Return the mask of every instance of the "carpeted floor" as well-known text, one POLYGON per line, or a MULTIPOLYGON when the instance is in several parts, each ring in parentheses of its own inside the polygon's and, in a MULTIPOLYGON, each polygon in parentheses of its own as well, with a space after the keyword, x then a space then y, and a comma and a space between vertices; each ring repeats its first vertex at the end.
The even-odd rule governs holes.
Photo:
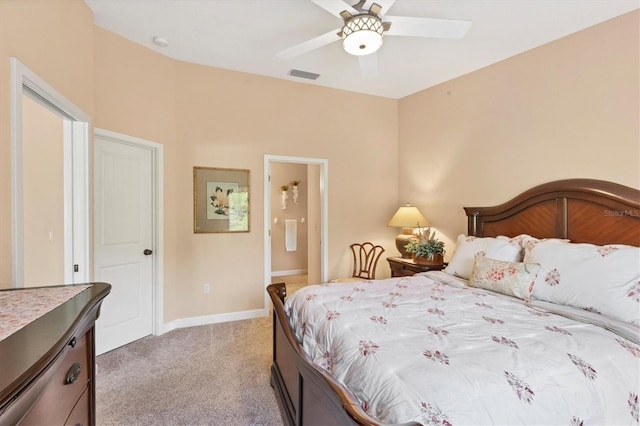
POLYGON ((270 383, 271 346, 272 342, 271 317, 174 330, 161 336, 149 336, 97 357, 96 397, 97 425, 229 425, 283 425, 280 410, 270 383))

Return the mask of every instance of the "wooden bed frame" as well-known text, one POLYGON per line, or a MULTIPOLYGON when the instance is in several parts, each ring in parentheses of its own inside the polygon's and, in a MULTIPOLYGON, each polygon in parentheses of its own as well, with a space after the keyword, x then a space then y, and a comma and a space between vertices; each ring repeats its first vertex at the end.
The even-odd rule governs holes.
MULTIPOLYGON (((609 182, 589 179, 571 179, 552 182, 537 186, 501 205, 490 207, 464 207, 468 220, 468 234, 480 237, 503 235, 510 236, 525 234, 540 238, 567 238, 574 242, 586 242, 600 245, 611 244, 624 244, 640 246, 640 191, 632 188, 609 182)), ((323 371, 313 365, 298 343, 288 323, 283 304, 286 296, 286 288, 283 283, 269 285, 267 289, 273 303, 273 361, 271 369, 271 382, 281 403, 286 420, 291 425, 382 425, 365 413, 351 392, 323 371)), ((419 423, 407 423, 407 425, 419 425, 419 423)))

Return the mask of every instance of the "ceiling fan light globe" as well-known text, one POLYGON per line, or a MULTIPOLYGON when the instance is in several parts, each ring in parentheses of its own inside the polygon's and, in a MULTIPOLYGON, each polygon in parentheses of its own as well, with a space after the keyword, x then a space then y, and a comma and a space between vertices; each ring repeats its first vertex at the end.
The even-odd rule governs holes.
POLYGON ((382 36, 374 31, 362 30, 348 36, 343 39, 343 47, 345 51, 353 55, 359 56, 366 55, 376 52, 382 46, 382 36))
POLYGON ((353 55, 360 56, 367 55, 375 52, 381 47, 383 40, 383 26, 381 21, 377 16, 367 15, 356 15, 346 22, 342 29, 343 47, 345 51, 353 55))

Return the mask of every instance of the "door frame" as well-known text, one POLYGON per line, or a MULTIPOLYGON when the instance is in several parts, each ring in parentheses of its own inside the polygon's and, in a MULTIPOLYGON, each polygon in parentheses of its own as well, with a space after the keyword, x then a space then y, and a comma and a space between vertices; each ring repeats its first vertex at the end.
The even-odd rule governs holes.
POLYGON ((88 282, 91 278, 90 234, 89 180, 89 130, 92 118, 14 57, 11 57, 11 154, 12 270, 12 288, 21 288, 24 284, 24 220, 23 175, 23 132, 22 95, 28 96, 46 108, 61 116, 63 121, 64 219, 64 280, 66 284, 88 282), (78 265, 78 272, 74 271, 73 265, 78 265))
MULTIPOLYGON (((320 234, 321 244, 320 257, 321 282, 325 282, 328 276, 328 168, 328 159, 322 159, 306 157, 283 156, 277 155, 264 155, 264 214, 264 271, 265 289, 271 282, 271 237, 270 233, 272 224, 271 213, 271 196, 270 173, 271 163, 290 163, 312 165, 320 165, 320 205, 321 203, 320 224, 321 229, 320 234)), ((270 304, 269 296, 265 293, 265 310, 267 311, 270 304)))
POLYGON ((94 138, 150 150, 152 157, 152 230, 152 249, 154 253, 152 257, 152 335, 159 335, 163 333, 164 312, 163 308, 164 304, 164 273, 163 269, 164 249, 164 215, 163 202, 164 186, 163 182, 164 170, 163 166, 164 160, 163 145, 155 142, 99 128, 94 128, 94 138))

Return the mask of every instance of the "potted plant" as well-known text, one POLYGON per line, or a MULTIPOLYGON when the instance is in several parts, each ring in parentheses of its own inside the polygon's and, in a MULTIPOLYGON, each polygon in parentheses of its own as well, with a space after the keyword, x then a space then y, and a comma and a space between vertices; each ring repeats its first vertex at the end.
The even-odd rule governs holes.
POLYGON ((445 253, 444 244, 445 243, 435 238, 435 231, 431 231, 428 227, 419 237, 410 241, 405 247, 408 253, 413 254, 415 262, 419 264, 434 265, 441 265, 444 261, 443 256, 445 253))

